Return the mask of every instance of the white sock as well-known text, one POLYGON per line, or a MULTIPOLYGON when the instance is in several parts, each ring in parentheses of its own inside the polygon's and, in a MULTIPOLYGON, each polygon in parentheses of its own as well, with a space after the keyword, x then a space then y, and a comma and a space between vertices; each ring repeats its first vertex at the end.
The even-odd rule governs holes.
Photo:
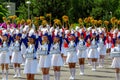
POLYGON ((91 59, 88 59, 88 64, 92 64, 91 59))
POLYGON ((4 78, 5 72, 4 74, 4 70, 2 70, 2 78, 4 78))
POLYGON ((104 59, 101 59, 101 65, 104 66, 104 59))
POLYGON ((14 67, 14 72, 16 76, 17 73, 17 69, 18 68, 14 67))
POLYGON ((83 73, 84 73, 84 65, 80 65, 80 72, 83 73))
POLYGON ((57 71, 54 71, 54 80, 57 80, 57 71))
POLYGON ((100 67, 101 65, 101 59, 98 59, 99 65, 100 67))
POLYGON ((6 80, 8 80, 8 70, 6 70, 6 80))
POLYGON ((70 73, 73 78, 72 74, 73 72, 73 70, 72 69, 74 68, 71 68, 70 69, 70 73))
POLYGON ((20 67, 17 68, 19 77, 21 74, 21 72, 19 71, 21 71, 20 67))
POLYGON ((49 78, 49 74, 46 75, 46 80, 51 80, 49 78))
POLYGON ((75 74, 76 70, 77 69, 73 68, 73 73, 72 74, 74 78, 75 76, 75 74))
POLYGON ((116 79, 116 80, 120 80, 119 77, 119 73, 115 73, 116 79))
POLYGON ((94 69, 96 69, 96 62, 93 62, 94 66, 94 69))
POLYGON ((60 80, 60 71, 57 71, 57 80, 60 80))

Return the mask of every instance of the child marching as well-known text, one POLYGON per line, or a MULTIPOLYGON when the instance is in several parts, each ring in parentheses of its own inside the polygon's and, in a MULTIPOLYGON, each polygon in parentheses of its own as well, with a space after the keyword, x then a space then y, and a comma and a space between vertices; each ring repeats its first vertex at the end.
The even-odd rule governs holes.
POLYGON ((111 56, 113 57, 112 66, 111 64, 112 68, 116 69, 115 70, 115 74, 116 80, 120 80, 120 74, 119 76, 120 68, 120 32, 118 32, 118 34, 116 42, 116 46, 115 47, 111 49, 111 56))
POLYGON ((52 67, 53 65, 55 79, 53 80, 60 80, 60 70, 62 65, 63 67, 63 63, 61 51, 61 43, 62 43, 60 39, 61 39, 59 33, 58 35, 58 30, 55 30, 55 35, 53 39, 53 44, 51 45, 51 49, 50 53, 52 54, 51 65, 52 67))

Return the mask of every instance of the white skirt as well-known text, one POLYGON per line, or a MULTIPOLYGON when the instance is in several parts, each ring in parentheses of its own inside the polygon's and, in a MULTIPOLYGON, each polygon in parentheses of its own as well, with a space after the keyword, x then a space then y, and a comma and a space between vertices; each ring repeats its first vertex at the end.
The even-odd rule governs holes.
POLYGON ((101 48, 99 47, 98 46, 98 51, 99 55, 106 55, 106 47, 101 48))
POLYGON ((4 51, 0 53, 0 64, 9 64, 10 62, 10 56, 9 52, 5 51, 4 51))
POLYGON ((65 50, 64 47, 61 47, 61 53, 64 54, 65 54, 65 50))
POLYGON ((66 48, 63 47, 61 50, 61 54, 62 52, 64 56, 67 56, 66 48))
POLYGON ((67 57, 66 62, 69 63, 76 63, 78 58, 77 57, 77 53, 75 52, 70 52, 72 53, 68 52, 67 55, 67 57))
POLYGON ((88 53, 89 55, 90 48, 87 48, 86 50, 87 54, 86 55, 88 59, 88 53))
POLYGON ((15 50, 12 54, 12 57, 11 62, 14 63, 22 63, 23 61, 22 55, 21 52, 15 52, 15 50))
POLYGON ((111 67, 114 68, 120 68, 120 57, 114 57, 114 59, 113 59, 111 67))
POLYGON ((90 49, 88 54, 88 58, 99 58, 99 54, 97 49, 90 49))
POLYGON ((51 64, 51 56, 49 55, 40 55, 39 63, 38 68, 50 68, 51 64))
POLYGON ((85 50, 80 50, 82 51, 78 50, 77 54, 78 58, 86 58, 87 56, 87 51, 85 50))
POLYGON ((36 58, 35 60, 33 59, 26 59, 25 65, 24 68, 24 74, 37 74, 37 68, 38 64, 37 66, 38 62, 36 58))
POLYGON ((21 54, 25 54, 26 50, 26 49, 25 45, 21 45, 21 54))
POLYGON ((112 44, 111 43, 107 43, 106 46, 107 50, 109 48, 111 48, 112 44))
POLYGON ((51 62, 51 66, 63 66, 63 60, 61 56, 61 54, 53 54, 52 57, 51 62))

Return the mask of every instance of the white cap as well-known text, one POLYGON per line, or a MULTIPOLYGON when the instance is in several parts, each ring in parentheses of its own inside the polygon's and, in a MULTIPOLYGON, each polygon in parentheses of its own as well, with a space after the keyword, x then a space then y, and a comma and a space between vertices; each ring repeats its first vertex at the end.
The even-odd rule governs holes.
POLYGON ((19 34, 19 30, 17 28, 15 31, 15 34, 19 34))
POLYGON ((54 31, 54 27, 51 27, 50 30, 50 32, 53 32, 54 31))
POLYGON ((34 34, 35 34, 34 29, 31 29, 29 32, 29 36, 30 36, 34 34))
POLYGON ((118 32, 117 37, 119 37, 120 36, 120 32, 118 32))
POLYGON ((69 30, 65 30, 65 34, 68 34, 70 31, 69 30))
POLYGON ((4 34, 8 34, 7 31, 8 30, 3 30, 2 32, 3 36, 4 34))
POLYGON ((79 29, 79 26, 76 26, 75 30, 78 31, 79 31, 80 27, 79 29))

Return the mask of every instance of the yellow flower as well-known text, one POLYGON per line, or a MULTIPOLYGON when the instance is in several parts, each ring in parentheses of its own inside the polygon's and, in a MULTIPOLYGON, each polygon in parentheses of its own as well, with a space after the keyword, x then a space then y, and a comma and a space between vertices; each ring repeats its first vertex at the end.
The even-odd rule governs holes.
POLYGON ((24 24, 25 22, 25 20, 23 18, 20 22, 20 24, 24 24))
POLYGON ((118 19, 117 24, 120 25, 120 20, 119 21, 118 19))
POLYGON ((37 25, 38 25, 38 21, 35 21, 34 24, 37 25))
POLYGON ((10 22, 10 20, 8 20, 7 19, 6 24, 9 24, 10 22))
POLYGON ((31 19, 28 19, 27 22, 28 25, 31 24, 32 20, 31 22, 31 19))
POLYGON ((47 25, 47 21, 45 20, 43 20, 42 23, 42 25, 47 25))
POLYGON ((80 17, 78 21, 80 25, 82 23, 83 23, 82 17, 81 19, 80 17))
POLYGON ((111 23, 114 24, 115 24, 116 17, 112 17, 110 20, 111 23))
POLYGON ((65 15, 63 16, 62 17, 63 21, 66 22, 69 20, 69 17, 65 15))
POLYGON ((54 23, 60 25, 61 25, 61 21, 58 19, 54 19, 54 23))
POLYGON ((52 16, 51 13, 49 13, 45 15, 47 16, 45 17, 51 17, 52 16))
POLYGON ((12 16, 7 17, 11 19, 14 17, 12 16))
POLYGON ((3 20, 6 20, 6 17, 2 17, 3 20))
POLYGON ((98 20, 97 23, 98 24, 102 24, 102 20, 98 20))
POLYGON ((46 18, 44 16, 40 16, 40 20, 44 20, 46 18))
POLYGON ((109 23, 109 21, 104 21, 104 24, 107 26, 109 23))
POLYGON ((88 18, 85 18, 84 21, 86 23, 88 23, 88 18))
POLYGON ((35 20, 39 20, 41 18, 39 17, 35 17, 35 20))
POLYGON ((20 21, 18 19, 17 24, 20 24, 20 21))

